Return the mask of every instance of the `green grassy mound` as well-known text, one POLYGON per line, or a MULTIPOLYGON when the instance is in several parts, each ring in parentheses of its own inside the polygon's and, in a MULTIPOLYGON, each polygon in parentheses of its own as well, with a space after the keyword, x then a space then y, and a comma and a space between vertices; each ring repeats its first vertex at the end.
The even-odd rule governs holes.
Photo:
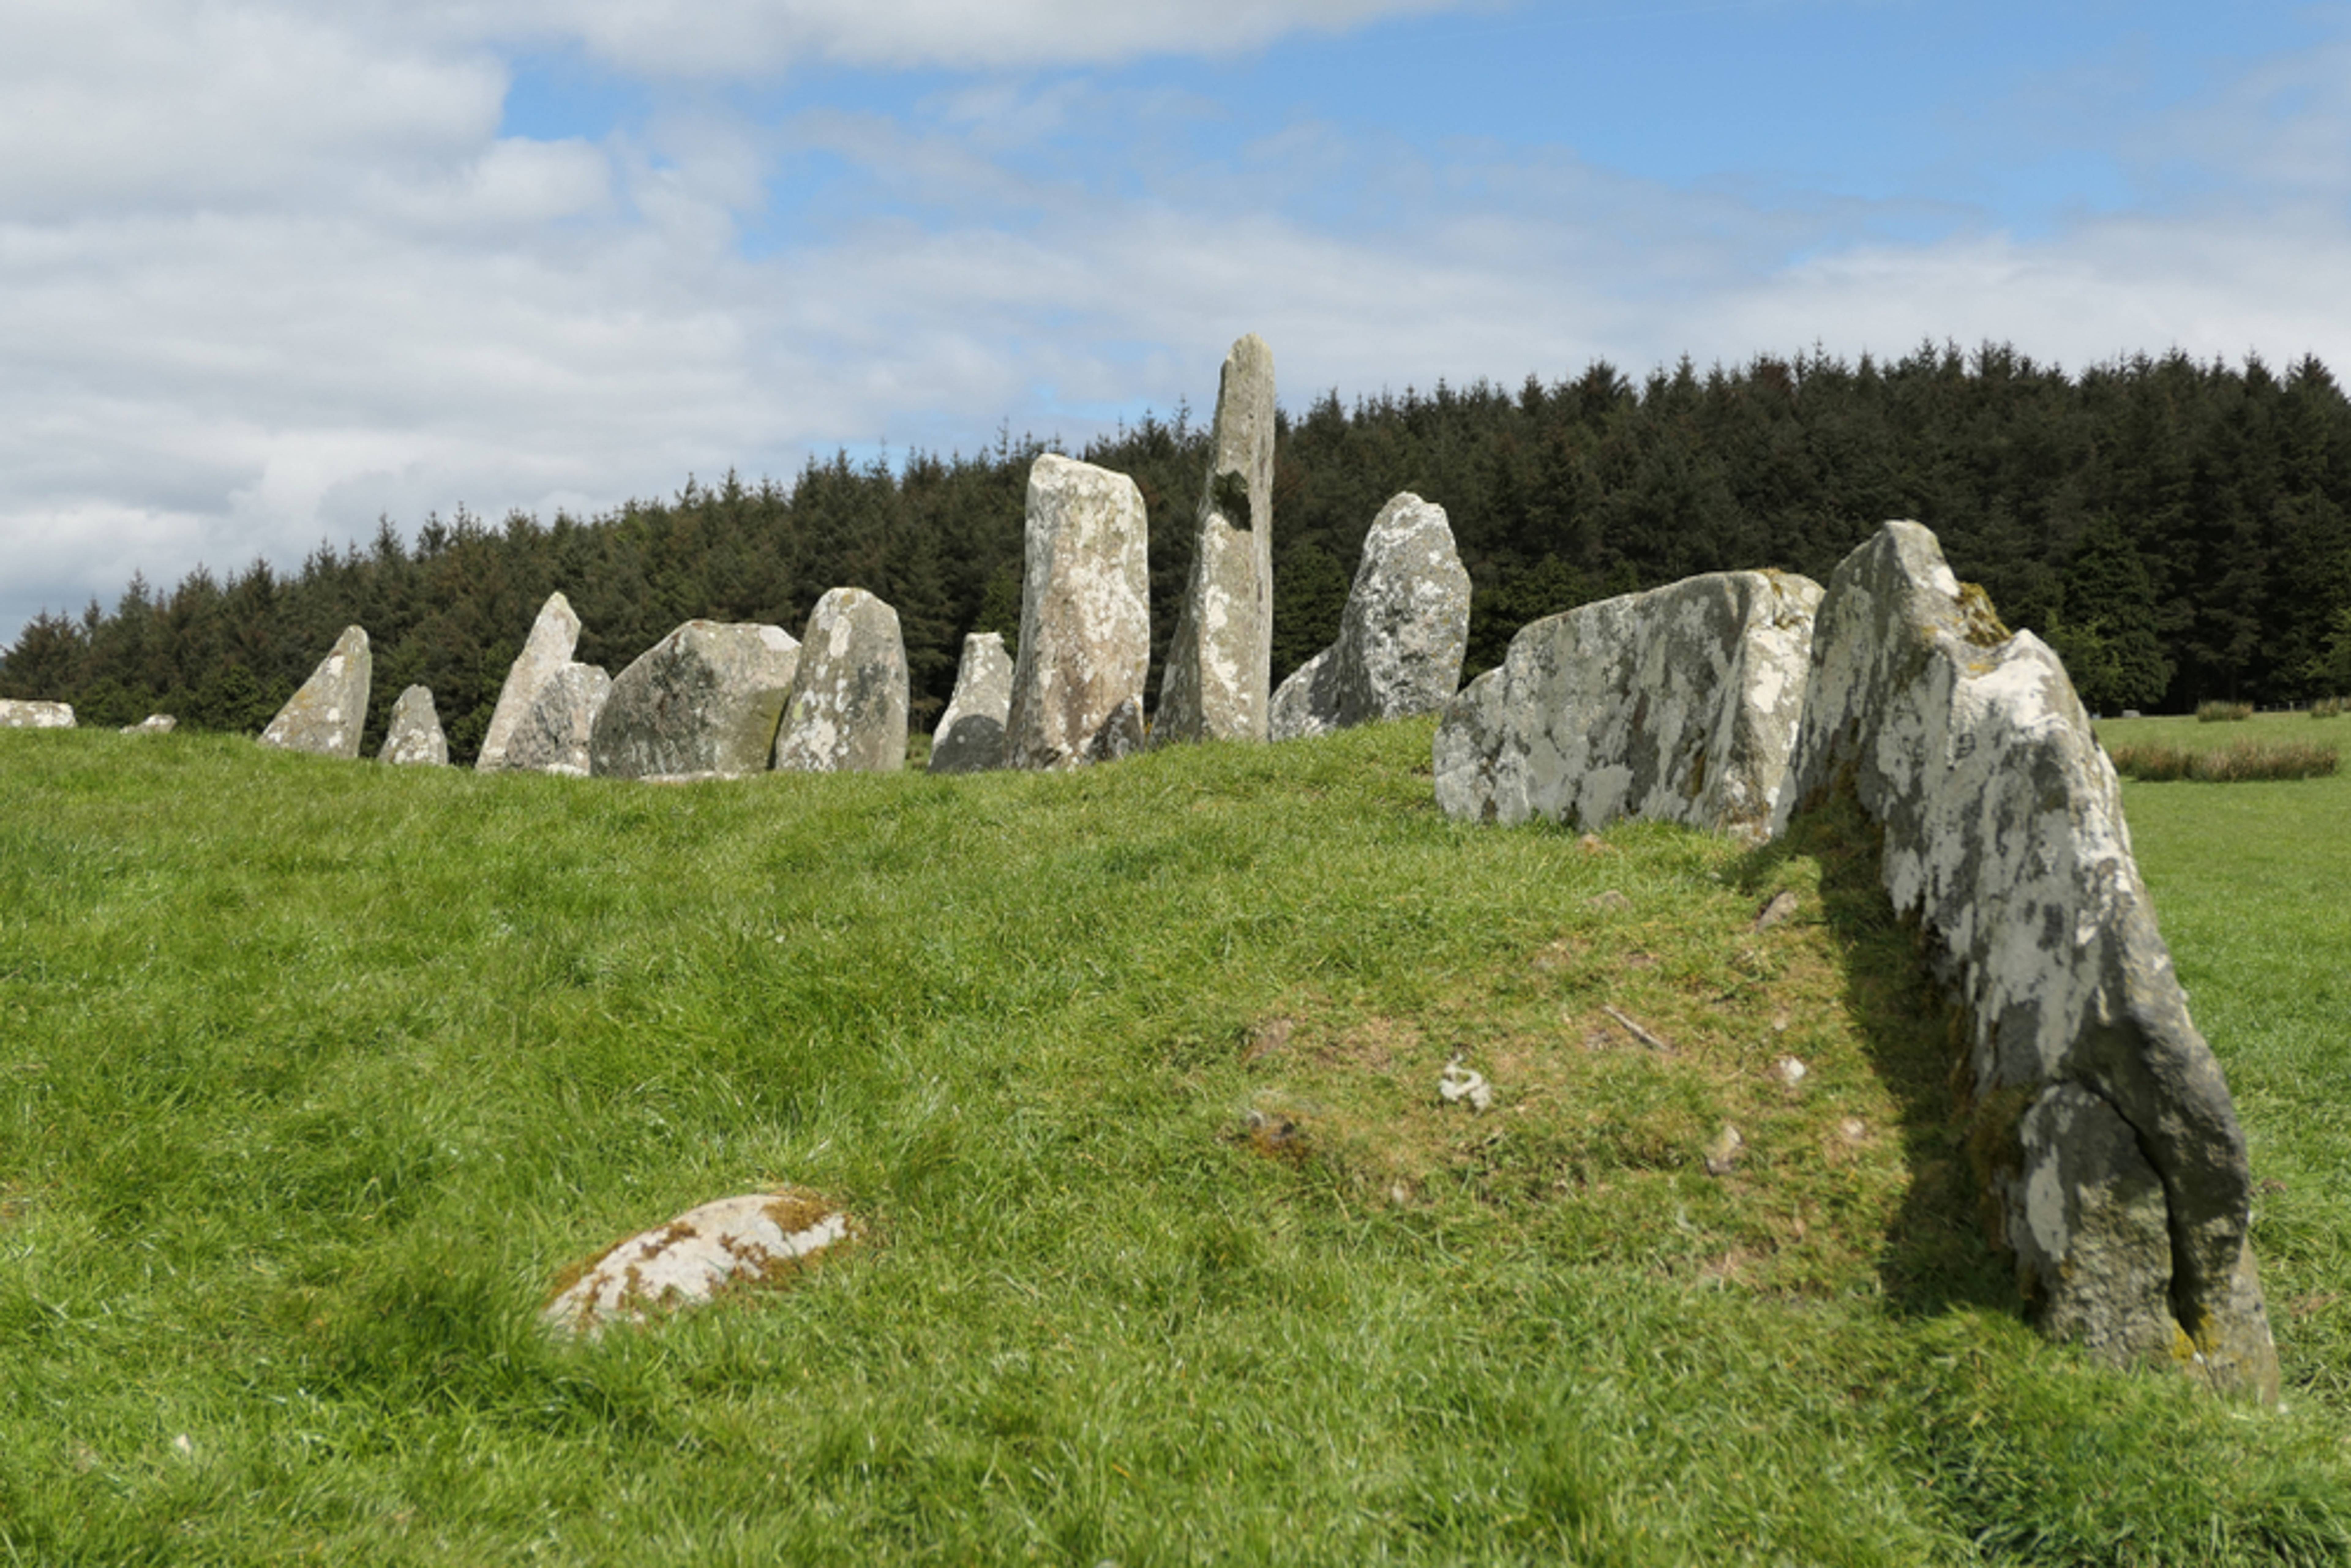
POLYGON ((2212 1402, 2176 1377, 2095 1371, 2019 1322, 1948 1131, 1947 1042, 1846 822, 1751 855, 1680 830, 1474 830, 1435 811, 1425 723, 1277 747, 1185 748, 1061 777, 780 778, 680 788, 333 764, 214 737, 0 734, 0 1558, 29 1562, 2089 1563, 2339 1563, 2351 1554, 2351 1205, 2334 1188, 2351 1152, 2341 901, 2306 908, 2308 879, 2351 876, 2339 831, 2248 870, 2242 844, 2341 821, 2345 780, 2134 791, 2134 827, 2198 1012, 2237 1086, 2265 1190, 2256 1227, 2291 1390, 2282 1413, 2212 1402), (869 1234, 790 1290, 580 1346, 550 1342, 534 1316, 567 1265, 705 1198, 788 1182, 850 1205, 869 1234), (1439 1102, 1438 1074, 1458 1058, 1494 1088, 1484 1114, 1439 1102))

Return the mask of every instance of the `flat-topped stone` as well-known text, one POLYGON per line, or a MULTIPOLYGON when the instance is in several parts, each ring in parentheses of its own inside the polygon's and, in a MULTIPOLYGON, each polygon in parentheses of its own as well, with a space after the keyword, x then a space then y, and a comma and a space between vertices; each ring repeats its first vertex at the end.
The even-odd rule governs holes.
POLYGON ((347 626, 328 654, 269 724, 258 739, 265 746, 353 759, 359 756, 370 691, 371 662, 369 640, 363 628, 347 626))
POLYGON ((1467 650, 1471 584, 1443 509, 1406 491, 1385 504, 1367 533, 1336 643, 1292 673, 1272 697, 1271 739, 1291 739, 1359 724, 1440 712, 1458 689, 1460 666, 1467 650))
POLYGON ((1531 623, 1514 637, 1501 666, 1479 677, 1446 705, 1435 744, 1436 791, 1441 809, 1456 819, 1515 823, 1537 817, 1594 829, 1626 816, 1677 821, 1750 840, 1763 837, 1780 796, 1802 706, 1819 584, 1789 573, 1748 571, 1708 574, 1656 590, 1602 601, 1531 623))
POLYGON ((966 636, 955 687, 949 703, 935 728, 927 767, 928 772, 945 774, 986 771, 1004 765, 1006 723, 1009 714, 1014 666, 1000 632, 972 632, 966 636))
POLYGON ((801 644, 779 626, 694 620, 677 627, 622 671, 596 719, 590 743, 590 768, 598 776, 653 779, 737 777, 768 769, 799 661, 801 644))
POLYGON ((866 590, 837 587, 824 594, 812 612, 798 655, 798 665, 775 742, 774 767, 778 770, 890 772, 904 768, 909 720, 909 677, 899 619, 894 609, 866 590))
POLYGON ((124 735, 145 734, 157 735, 172 733, 176 728, 176 716, 166 714, 152 714, 136 724, 120 727, 120 732, 124 735))
POLYGON ((2029 1302, 2048 1333, 2081 1342, 2105 1360, 2176 1362, 2220 1386, 2275 1397, 2278 1369, 2248 1235, 2252 1181, 2244 1142, 2220 1066, 2190 1019, 2132 853, 2116 777, 2057 657, 2032 633, 2008 633, 1980 591, 1959 584, 1926 528, 1896 521, 1851 553, 1834 573, 1818 613, 1804 719, 1776 821, 1848 788, 1882 836, 1882 878, 1896 915, 1916 921, 1930 966, 1953 1000, 1967 1056, 1953 1081, 1966 1092, 1971 1148, 2029 1302))
POLYGON ((536 617, 523 649, 510 666, 475 764, 478 771, 496 771, 509 766, 507 757, 510 738, 537 698, 539 688, 571 663, 580 630, 580 622, 560 591, 551 594, 536 617))
POLYGON ((1027 496, 1023 601, 1006 738, 1007 766, 1025 769, 1062 768, 1122 757, 1142 747, 1144 734, 1143 697, 1150 654, 1147 527, 1142 494, 1129 476, 1048 453, 1031 466, 1027 496))
POLYGON ((788 1189, 728 1197, 696 1207, 666 1222, 623 1239, 590 1260, 541 1310, 541 1323, 559 1336, 595 1338, 612 1323, 643 1324, 726 1295, 743 1295, 786 1287, 801 1278, 823 1253, 862 1234, 855 1218, 813 1194, 788 1189))
POLYGON ((1272 480, 1276 429, 1274 366, 1270 348, 1253 332, 1235 341, 1223 362, 1210 441, 1210 462, 1196 515, 1193 559, 1163 673, 1160 703, 1151 728, 1152 744, 1213 739, 1263 740, 1268 737, 1272 612, 1272 480))
POLYGON ((446 766, 450 752, 431 691, 419 684, 406 687, 395 701, 378 760, 386 764, 408 766, 446 766))

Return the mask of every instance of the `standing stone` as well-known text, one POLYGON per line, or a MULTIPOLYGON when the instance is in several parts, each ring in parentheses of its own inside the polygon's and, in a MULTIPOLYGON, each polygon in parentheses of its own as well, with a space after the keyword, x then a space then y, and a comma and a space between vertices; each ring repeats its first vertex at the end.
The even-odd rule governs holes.
POLYGON ((259 738, 263 745, 353 759, 358 758, 370 691, 371 662, 368 634, 357 625, 346 628, 323 661, 268 725, 259 738))
POLYGON ((1535 816, 1595 829, 1625 815, 1677 821, 1754 841, 1763 835, 1782 790, 1802 707, 1819 585, 1793 574, 1750 571, 1708 574, 1659 589, 1592 603, 1527 625, 1513 639, 1502 666, 1479 676, 1447 704, 1435 742, 1436 792, 1440 808, 1456 819, 1516 823, 1535 816))
POLYGON ((791 691, 776 740, 774 766, 778 770, 890 772, 904 768, 908 738, 909 676, 898 616, 891 606, 862 588, 835 588, 820 598, 807 625, 791 691))
POLYGON ((1210 465, 1199 507, 1191 570, 1163 674, 1161 697, 1152 731, 1153 744, 1215 739, 1264 740, 1268 737, 1272 610, 1271 494, 1276 423, 1274 370, 1270 348, 1251 333, 1236 341, 1224 361, 1212 433, 1210 465))
POLYGON ((581 624, 560 591, 551 594, 535 620, 524 647, 508 671, 475 765, 478 771, 496 771, 509 766, 507 756, 511 736, 535 700, 540 686, 570 664, 581 624))
POLYGON ((0 727, 21 728, 75 728, 74 712, 70 705, 56 702, 17 699, 0 699, 0 727))
POLYGON ((967 634, 953 695, 934 732, 927 771, 943 774, 984 771, 1003 767, 1006 723, 1011 700, 1013 664, 999 632, 976 632, 967 634))
POLYGON ((1270 726, 1271 739, 1295 738, 1364 723, 1441 711, 1458 687, 1460 664, 1466 653, 1471 586, 1443 509, 1406 491, 1390 499, 1368 531, 1335 643, 1296 670, 1274 695, 1270 726))
POLYGON ((392 710, 379 760, 386 764, 446 766, 450 753, 431 690, 418 684, 403 689, 392 710))
POLYGON ((1146 517, 1140 490, 1123 475, 1048 453, 1033 463, 1027 493, 1023 603, 1006 737, 1007 766, 1020 769, 1062 768, 1120 757, 1140 748, 1144 738, 1143 695, 1150 652, 1146 517))
POLYGON ((590 771, 590 747, 594 724, 612 688, 611 679, 601 667, 567 662, 541 683, 507 737, 504 770, 548 773, 569 777, 587 777, 590 771))
POLYGON ((137 724, 121 727, 120 733, 127 735, 139 734, 171 734, 176 729, 176 716, 165 714, 152 714, 137 724))
POLYGON ((590 748, 591 771, 599 776, 641 779, 734 778, 767 769, 800 658, 800 644, 779 626, 694 620, 678 627, 628 666, 617 679, 595 723, 590 748))
POLYGON ((1777 822, 1847 788, 1882 834, 1882 879, 1897 916, 1915 921, 1931 967, 1953 1000, 1967 1056, 1953 1076, 1968 1103, 1969 1145, 2018 1267, 2021 1289, 2047 1333, 2079 1341, 2108 1361, 2146 1359, 2185 1365, 2213 1385, 2274 1399, 2279 1372, 2248 1236, 2252 1183, 2245 1145, 2220 1066, 2191 1020, 2133 857, 2116 775, 2057 657, 2032 633, 2009 633, 1980 590, 1958 582, 1931 533, 1916 523, 1890 522, 1834 572, 1819 612, 1803 721, 1777 822))

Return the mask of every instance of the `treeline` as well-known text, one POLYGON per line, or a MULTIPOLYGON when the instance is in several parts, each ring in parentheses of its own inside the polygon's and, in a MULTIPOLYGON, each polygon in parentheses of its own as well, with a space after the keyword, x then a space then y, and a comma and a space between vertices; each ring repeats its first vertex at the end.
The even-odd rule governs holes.
MULTIPOLYGON (((1469 670, 1493 665, 1520 624, 1587 601, 1719 569, 1775 566, 1819 578, 1884 518, 1914 517, 1937 530, 1956 571, 1986 586, 2011 625, 2034 629, 2059 648, 2092 707, 2185 710, 2210 696, 2275 704, 2351 690, 2351 402, 2315 358, 2288 370, 2144 356, 2069 375, 2002 347, 1928 347, 1890 362, 1805 354, 1700 373, 1687 361, 1635 384, 1604 361, 1573 380, 1320 401, 1279 423, 1274 510, 1276 680, 1332 640, 1365 529, 1389 495, 1408 488, 1447 507, 1474 583, 1469 670)), ((469 760, 534 613, 550 591, 565 591, 584 622, 579 656, 615 672, 687 618, 770 622, 798 633, 819 594, 834 585, 865 586, 897 607, 905 636, 918 725, 945 706, 965 632, 1018 629, 1026 471, 1043 444, 1004 434, 978 455, 810 463, 788 485, 726 479, 595 517, 426 518, 411 543, 388 518, 367 545, 320 549, 290 573, 258 561, 223 579, 201 568, 166 591, 135 578, 113 609, 38 616, 0 659, 0 695, 70 700, 88 724, 126 723, 162 710, 197 728, 258 731, 348 623, 365 626, 375 648, 369 748, 402 686, 431 686, 456 756, 469 760)), ((1208 433, 1185 406, 1092 442, 1079 456, 1134 476, 1150 511, 1154 634, 1164 651, 1186 576, 1208 433)))

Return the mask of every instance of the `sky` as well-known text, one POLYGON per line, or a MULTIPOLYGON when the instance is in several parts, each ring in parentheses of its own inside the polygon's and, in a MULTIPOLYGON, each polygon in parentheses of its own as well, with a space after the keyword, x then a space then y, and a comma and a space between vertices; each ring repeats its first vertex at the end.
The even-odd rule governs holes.
POLYGON ((37 612, 113 604, 135 571, 164 590, 202 563, 220 576, 456 513, 588 516, 728 473, 789 481, 810 455, 975 452, 1008 431, 1077 445, 1146 411, 1210 410, 1225 348, 1252 329, 1271 344, 1284 406, 1436 384, 1571 378, 1600 358, 1630 373, 1815 350, 1848 358, 1993 340, 2071 371, 2143 351, 2285 366, 2309 353, 2351 377, 2351 4, 2130 0, 0 0, 0 643, 37 612))

